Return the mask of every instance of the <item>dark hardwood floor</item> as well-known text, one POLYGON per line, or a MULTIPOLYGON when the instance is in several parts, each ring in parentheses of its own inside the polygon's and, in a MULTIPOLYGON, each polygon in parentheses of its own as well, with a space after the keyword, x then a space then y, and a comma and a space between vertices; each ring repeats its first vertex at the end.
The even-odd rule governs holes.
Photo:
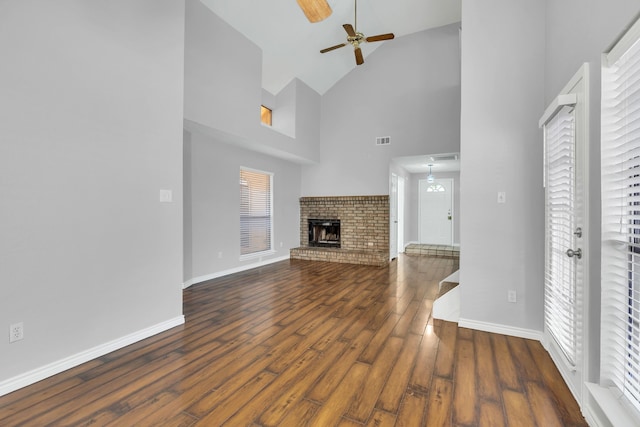
POLYGON ((539 342, 459 328, 454 323, 435 321, 430 316, 439 281, 458 268, 456 259, 401 256, 385 268, 302 261, 286 261, 193 286, 184 292, 185 324, 0 398, 0 426, 64 426, 68 425, 161 426, 433 426, 586 426, 578 407, 550 359, 539 342))

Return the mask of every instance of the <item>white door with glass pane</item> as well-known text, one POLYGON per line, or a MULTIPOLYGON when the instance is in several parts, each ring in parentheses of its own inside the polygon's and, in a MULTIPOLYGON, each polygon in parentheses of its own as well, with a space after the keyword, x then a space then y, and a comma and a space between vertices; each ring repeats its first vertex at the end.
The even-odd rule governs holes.
POLYGON ((452 205, 453 179, 438 179, 431 182, 424 180, 419 180, 419 235, 420 243, 427 244, 448 245, 452 245, 452 238, 453 207, 452 205))
POLYGON ((585 322, 589 319, 584 313, 584 297, 586 290, 585 268, 587 264, 586 240, 588 236, 586 210, 587 187, 586 182, 587 153, 585 96, 587 69, 585 65, 546 110, 540 123, 544 131, 545 232, 544 319, 544 343, 577 398, 581 399, 586 365, 584 348, 586 348, 585 322))

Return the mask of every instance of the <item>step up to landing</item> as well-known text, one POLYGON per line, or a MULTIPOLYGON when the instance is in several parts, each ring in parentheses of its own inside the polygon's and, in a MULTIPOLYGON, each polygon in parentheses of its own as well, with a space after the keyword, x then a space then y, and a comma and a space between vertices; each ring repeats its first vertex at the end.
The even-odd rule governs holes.
POLYGON ((456 271, 451 275, 440 281, 438 294, 434 302, 432 312, 433 318, 453 322, 458 322, 460 317, 460 298, 459 275, 459 271, 456 271))
POLYGON ((405 247, 405 254, 408 255, 429 256, 434 257, 455 259, 459 259, 460 250, 459 246, 438 245, 422 244, 411 243, 405 247))
POLYGON ((459 285, 459 283, 457 282, 441 282, 439 291, 436 297, 436 300, 440 298, 447 293, 459 285))

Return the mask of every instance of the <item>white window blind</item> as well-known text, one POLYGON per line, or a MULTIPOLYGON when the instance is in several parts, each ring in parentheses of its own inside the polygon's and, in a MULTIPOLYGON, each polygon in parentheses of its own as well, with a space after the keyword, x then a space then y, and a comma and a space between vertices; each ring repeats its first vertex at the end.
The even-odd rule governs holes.
POLYGON ((606 56, 602 74, 603 83, 602 104, 602 154, 602 305, 601 376, 605 386, 615 386, 640 412, 640 42, 640 21, 638 21, 606 56))
POLYGON ((573 107, 563 107, 548 122, 544 127, 546 176, 546 223, 545 278, 545 326, 567 358, 570 366, 575 366, 577 342, 576 325, 577 297, 576 286, 576 264, 574 258, 567 257, 566 250, 573 247, 575 226, 574 221, 575 177, 575 120, 573 107))
POLYGON ((241 256, 254 254, 272 250, 272 174, 248 169, 240 168, 240 238, 241 256))

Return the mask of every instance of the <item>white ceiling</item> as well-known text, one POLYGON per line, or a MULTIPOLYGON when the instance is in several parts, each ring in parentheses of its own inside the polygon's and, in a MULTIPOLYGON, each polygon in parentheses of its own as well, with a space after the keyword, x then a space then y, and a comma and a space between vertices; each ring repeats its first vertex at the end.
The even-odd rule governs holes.
POLYGON ((430 171, 428 165, 432 165, 431 169, 433 174, 435 175, 440 172, 460 172, 460 153, 442 153, 440 154, 432 154, 416 156, 397 157, 392 160, 396 163, 401 166, 410 173, 427 173, 430 171))
MULTIPOLYGON (((321 49, 346 42, 346 34, 342 25, 348 23, 354 25, 354 0, 328 0, 333 12, 331 16, 318 23, 309 23, 295 0, 200 0, 208 7, 237 30, 259 46, 263 52, 263 88, 275 95, 293 79, 297 77, 322 95, 345 75, 356 66, 352 47, 348 46, 323 54, 318 53, 321 49)), ((357 30, 369 36, 392 32, 397 37, 461 21, 461 0, 358 0, 357 30)), ((381 44, 394 42, 390 40, 381 42, 365 43, 361 46, 365 61, 360 67, 367 67, 366 57, 381 44)))

